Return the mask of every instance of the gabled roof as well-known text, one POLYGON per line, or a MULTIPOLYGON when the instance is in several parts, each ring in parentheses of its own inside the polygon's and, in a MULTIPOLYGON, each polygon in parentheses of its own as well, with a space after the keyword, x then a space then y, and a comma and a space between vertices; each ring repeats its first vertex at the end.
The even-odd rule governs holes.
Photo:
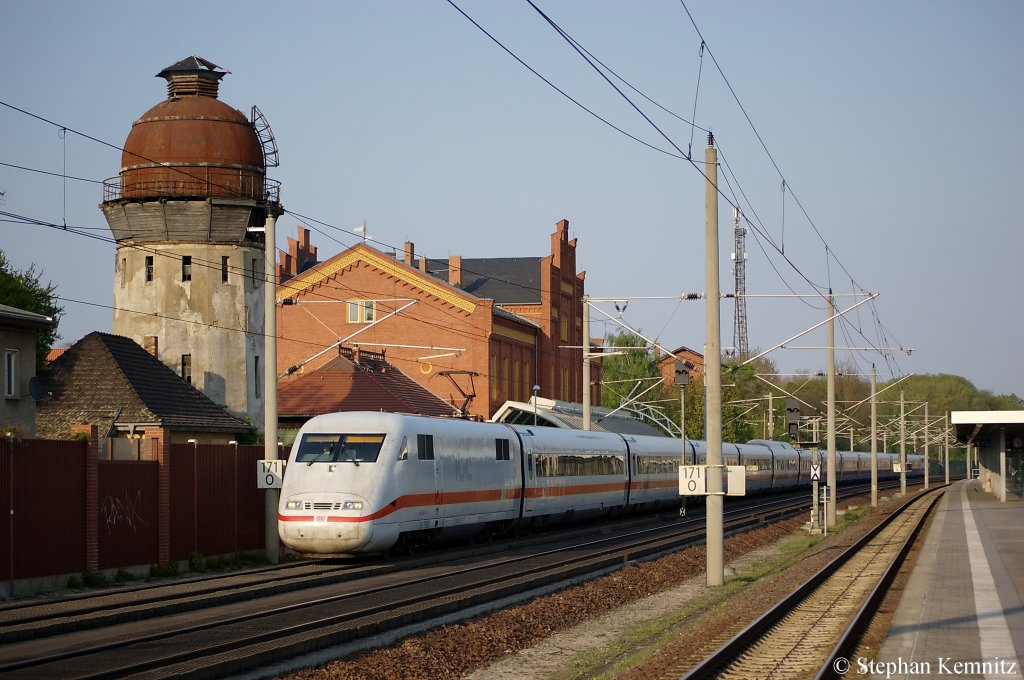
POLYGON ((218 432, 245 432, 250 427, 228 413, 129 338, 94 331, 81 339, 52 363, 50 372, 41 377, 45 391, 51 395, 37 404, 37 431, 40 437, 66 438, 72 424, 86 422, 109 427, 112 423, 126 427, 133 424, 159 426, 179 431, 218 432))
POLYGON ((279 303, 308 291, 340 271, 361 261, 418 288, 431 295, 468 312, 472 312, 479 303, 478 296, 463 291, 447 283, 363 244, 358 244, 345 251, 308 269, 278 286, 276 298, 279 303))
POLYGON ((455 408, 417 383, 376 353, 361 352, 356 364, 352 351, 343 349, 344 354, 336 357, 318 370, 278 383, 278 418, 305 418, 326 413, 345 411, 379 411, 437 416, 451 416, 455 408))
MULTIPOLYGON (((480 298, 491 299, 500 304, 541 304, 541 257, 510 257, 508 258, 461 258, 462 278, 461 289, 480 298)), ((435 269, 428 264, 428 269, 438 278, 448 283, 449 272, 445 261, 443 269, 439 267, 435 269)))

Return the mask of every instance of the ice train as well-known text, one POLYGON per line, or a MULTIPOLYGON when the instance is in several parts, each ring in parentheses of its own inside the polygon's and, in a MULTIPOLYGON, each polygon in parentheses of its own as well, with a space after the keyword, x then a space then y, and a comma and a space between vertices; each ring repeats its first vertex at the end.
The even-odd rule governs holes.
MULTIPOLYGON (((680 439, 424 417, 375 412, 348 412, 315 416, 302 427, 291 450, 280 495, 278 526, 282 543, 303 554, 327 556, 379 552, 427 543, 443 537, 484 532, 501 533, 512 529, 594 516, 679 506, 678 469, 683 454, 680 439)), ((724 463, 745 466, 747 494, 810 485, 811 454, 781 442, 755 440, 746 444, 723 443, 724 463)), ((870 454, 844 452, 837 454, 837 479, 842 483, 870 478, 870 454)), ((704 464, 706 457, 706 442, 686 440, 686 464, 704 464)), ((895 455, 879 453, 878 479, 892 478, 895 455)), ((921 456, 908 456, 909 475, 921 474, 921 456)))

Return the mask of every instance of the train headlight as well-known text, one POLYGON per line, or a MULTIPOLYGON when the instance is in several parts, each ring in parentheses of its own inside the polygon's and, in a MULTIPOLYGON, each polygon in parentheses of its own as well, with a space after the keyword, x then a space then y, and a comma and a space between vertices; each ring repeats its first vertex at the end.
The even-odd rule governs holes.
POLYGON ((286 503, 286 510, 298 510, 303 508, 303 502, 298 500, 288 500, 286 503))
POLYGON ((342 507, 343 510, 361 510, 363 507, 363 501, 345 501, 342 507))

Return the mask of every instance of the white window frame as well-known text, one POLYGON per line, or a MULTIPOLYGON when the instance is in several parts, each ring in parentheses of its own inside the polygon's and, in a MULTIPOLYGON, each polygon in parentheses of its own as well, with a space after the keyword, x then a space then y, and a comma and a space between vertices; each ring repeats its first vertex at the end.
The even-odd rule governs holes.
POLYGON ((373 323, 376 319, 376 300, 347 300, 347 323, 373 323))
POLYGON ((8 349, 4 349, 4 396, 8 399, 16 399, 20 398, 18 383, 19 361, 20 350, 8 349))

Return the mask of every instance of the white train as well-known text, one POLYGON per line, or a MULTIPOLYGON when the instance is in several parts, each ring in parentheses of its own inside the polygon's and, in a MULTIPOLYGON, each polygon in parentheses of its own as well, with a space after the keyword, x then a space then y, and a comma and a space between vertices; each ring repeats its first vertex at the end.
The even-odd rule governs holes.
MULTIPOLYGON (((318 416, 308 421, 298 433, 286 466, 278 513, 279 534, 284 543, 300 553, 324 556, 386 551, 396 545, 415 546, 446 536, 484 532, 498 533, 531 525, 679 505, 678 472, 683 449, 679 439, 456 420, 373 412, 348 412, 318 416)), ((724 463, 745 466, 747 494, 810 485, 811 454, 780 442, 755 440, 747 444, 723 444, 724 463)), ((838 453, 837 476, 840 483, 870 479, 870 454, 838 453)), ((687 440, 686 464, 703 464, 706 458, 706 442, 687 440)), ((893 454, 878 454, 878 479, 892 478, 893 454)), ((921 456, 907 456, 911 474, 921 474, 921 456)))

